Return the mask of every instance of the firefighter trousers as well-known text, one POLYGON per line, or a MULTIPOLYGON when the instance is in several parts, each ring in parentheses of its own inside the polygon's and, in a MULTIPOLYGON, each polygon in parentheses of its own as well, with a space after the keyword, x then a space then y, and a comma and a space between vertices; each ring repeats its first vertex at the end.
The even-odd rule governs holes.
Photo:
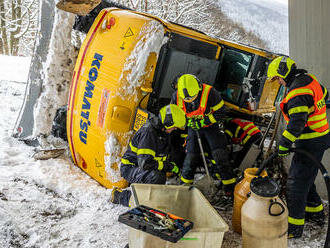
MULTIPOLYGON (((144 170, 134 165, 121 164, 120 170, 121 176, 131 184, 131 183, 154 184, 165 184, 166 180, 166 176, 165 173, 157 170, 144 170)), ((115 193, 114 199, 113 203, 120 204, 127 207, 130 206, 131 191, 128 189, 124 190, 118 192, 120 193, 115 193)))
POLYGON ((120 169, 121 175, 124 179, 130 183, 134 183, 155 184, 165 184, 166 180, 166 175, 164 172, 156 170, 144 170, 138 167, 139 166, 129 165, 125 165, 121 164, 121 168, 120 169))
MULTIPOLYGON (((212 154, 212 156, 219 168, 219 172, 222 181, 224 185, 233 185, 236 181, 235 176, 231 167, 229 160, 228 154, 226 151, 226 138, 224 134, 220 132, 219 126, 216 123, 206 128, 202 128, 198 131, 202 140, 207 143, 210 150, 212 154)), ((187 148, 187 154, 184 161, 183 166, 181 177, 181 181, 185 183, 192 183, 194 179, 194 176, 197 166, 200 165, 200 153, 201 153, 196 132, 196 131, 188 127, 187 148)))
MULTIPOLYGON (((317 192, 314 182, 318 172, 318 169, 313 163, 306 155, 300 154, 295 153, 292 159, 292 161, 287 182, 287 201, 289 213, 289 223, 295 225, 299 226, 303 226, 305 222, 305 211, 323 211, 322 203, 320 197, 317 192)), ((325 150, 322 149, 318 150, 313 150, 312 155, 319 161, 321 161, 325 150)))

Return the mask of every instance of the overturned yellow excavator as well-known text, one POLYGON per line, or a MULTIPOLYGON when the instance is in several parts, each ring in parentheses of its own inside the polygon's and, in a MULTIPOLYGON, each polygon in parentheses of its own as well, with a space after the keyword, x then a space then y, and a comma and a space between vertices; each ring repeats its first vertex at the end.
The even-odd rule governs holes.
POLYGON ((149 112, 157 113, 160 108, 170 102, 170 98, 175 90, 172 84, 177 75, 184 73, 190 73, 195 75, 204 83, 210 84, 220 91, 229 109, 233 112, 249 116, 256 116, 275 111, 274 105, 280 96, 279 83, 267 81, 266 76, 267 65, 276 55, 266 51, 223 40, 214 39, 202 33, 184 26, 162 20, 154 16, 129 10, 114 8, 102 9, 90 29, 80 50, 73 75, 68 106, 67 123, 67 135, 73 159, 76 164, 93 178, 106 187, 127 187, 127 182, 121 178, 118 167, 122 155, 134 131, 144 124, 149 112))

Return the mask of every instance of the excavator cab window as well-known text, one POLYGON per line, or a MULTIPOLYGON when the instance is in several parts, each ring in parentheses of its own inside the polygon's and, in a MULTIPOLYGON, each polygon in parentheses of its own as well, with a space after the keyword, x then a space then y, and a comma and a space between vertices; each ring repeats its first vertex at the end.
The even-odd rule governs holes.
POLYGON ((173 82, 176 77, 184 73, 189 73, 197 76, 201 81, 212 85, 215 82, 219 65, 219 60, 216 60, 216 56, 219 46, 197 40, 171 32, 168 43, 164 44, 160 52, 155 73, 153 85, 154 90, 149 100, 148 106, 148 110, 155 113, 163 106, 169 103, 172 95, 175 91, 175 85, 173 82))
POLYGON ((226 47, 224 47, 220 58, 220 63, 219 74, 218 79, 214 86, 217 90, 221 92, 223 98, 227 101, 232 103, 236 105, 241 105, 241 99, 243 94, 244 94, 242 85, 243 87, 244 78, 247 77, 251 62, 253 58, 253 55, 239 50, 226 47))
POLYGON ((169 33, 169 40, 161 49, 154 77, 153 86, 153 91, 149 99, 147 110, 156 114, 161 107, 169 103, 172 95, 175 90, 175 84, 172 83, 176 77, 184 73, 190 73, 197 76, 202 83, 206 83, 212 85, 221 93, 224 100, 233 104, 239 107, 248 109, 248 102, 252 99, 258 105, 266 77, 266 70, 269 59, 256 54, 241 50, 236 48, 223 45, 221 48, 220 58, 216 59, 219 46, 174 33, 169 33))
POLYGON ((254 99, 258 104, 266 77, 265 75, 268 61, 268 59, 252 53, 225 46, 222 50, 220 58, 220 63, 218 76, 214 86, 219 91, 220 91, 224 100, 243 108, 248 108, 247 103, 249 100, 254 99))

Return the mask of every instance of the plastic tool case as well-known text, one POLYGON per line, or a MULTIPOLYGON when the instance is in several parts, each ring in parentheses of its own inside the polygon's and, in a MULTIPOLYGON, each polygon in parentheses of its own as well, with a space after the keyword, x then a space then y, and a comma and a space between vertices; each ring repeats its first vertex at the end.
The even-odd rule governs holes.
POLYGON ((193 226, 193 222, 186 220, 182 218, 169 213, 165 213, 156 209, 151 208, 143 205, 141 205, 132 209, 119 216, 119 222, 120 222, 138 230, 143 231, 158 237, 164 240, 169 241, 175 243, 183 237, 193 226))

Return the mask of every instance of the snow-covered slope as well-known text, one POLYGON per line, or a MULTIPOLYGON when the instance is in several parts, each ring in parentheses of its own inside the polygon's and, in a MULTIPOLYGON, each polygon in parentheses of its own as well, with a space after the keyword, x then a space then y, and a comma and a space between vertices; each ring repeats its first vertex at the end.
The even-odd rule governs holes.
POLYGON ((218 0, 218 4, 221 9, 229 18, 243 26, 248 31, 254 32, 256 34, 268 44, 269 50, 280 53, 289 54, 288 18, 288 4, 287 0, 271 0, 273 1, 265 0, 218 0))
POLYGON ((28 78, 29 65, 31 60, 31 57, 17 57, 0 55, 0 80, 5 80, 19 82, 26 82, 28 78))
MULTIPOLYGON (((111 190, 104 188, 73 164, 67 152, 59 158, 40 161, 33 160, 34 148, 26 145, 11 136, 13 127, 22 102, 25 85, 21 83, 5 81, 0 78, 0 107, 1 111, 0 120, 0 248, 27 247, 46 248, 57 247, 70 248, 74 247, 91 248, 96 247, 123 248, 127 241, 127 228, 117 221, 118 215, 127 209, 110 203, 111 190)), ((15 75, 15 67, 10 70, 15 75)))

